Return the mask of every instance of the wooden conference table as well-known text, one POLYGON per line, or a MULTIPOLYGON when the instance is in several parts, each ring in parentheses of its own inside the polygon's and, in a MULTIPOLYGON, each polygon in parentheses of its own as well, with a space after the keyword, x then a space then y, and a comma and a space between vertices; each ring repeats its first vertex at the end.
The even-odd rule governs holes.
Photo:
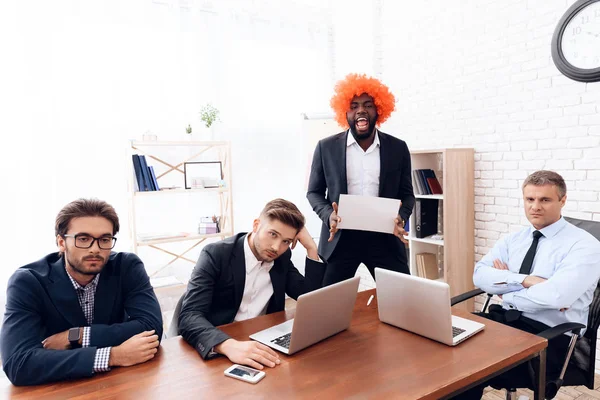
MULTIPOLYGON (((255 385, 223 376, 223 371, 232 364, 224 356, 204 362, 194 349, 180 337, 164 340, 156 357, 147 363, 127 368, 117 368, 107 373, 101 373, 92 378, 31 387, 13 387, 5 377, 0 383, 0 398, 29 399, 39 398, 50 399, 99 399, 126 398, 135 399, 240 398, 366 398, 439 399, 446 398, 531 358, 539 356, 545 371, 546 340, 472 315, 461 310, 452 310, 455 314, 485 323, 485 330, 455 347, 450 347, 382 323, 378 319, 376 298, 367 306, 367 300, 375 290, 358 293, 351 328, 291 356, 281 355, 282 363, 274 369, 266 368, 266 377, 255 385)), ((293 317, 293 311, 286 311, 224 326, 223 330, 235 338, 247 340, 250 334, 293 317)), ((544 376, 539 376, 539 382, 543 384, 544 376)), ((536 392, 536 398, 544 398, 536 392)))

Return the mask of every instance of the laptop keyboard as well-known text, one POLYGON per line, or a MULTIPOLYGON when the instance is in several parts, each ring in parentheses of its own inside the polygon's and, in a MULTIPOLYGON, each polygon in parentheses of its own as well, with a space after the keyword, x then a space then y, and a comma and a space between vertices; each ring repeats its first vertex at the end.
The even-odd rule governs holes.
POLYGON ((465 329, 463 329, 452 326, 452 331, 453 337, 455 337, 459 335, 464 332, 465 332, 465 329))
POLYGON ((284 348, 289 349, 291 337, 291 332, 289 333, 279 337, 272 340, 270 341, 273 343, 284 348))

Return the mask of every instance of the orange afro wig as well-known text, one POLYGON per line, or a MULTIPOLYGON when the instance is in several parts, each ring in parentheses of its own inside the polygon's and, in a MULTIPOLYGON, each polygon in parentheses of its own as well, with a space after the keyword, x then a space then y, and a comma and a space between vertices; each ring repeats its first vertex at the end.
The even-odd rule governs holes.
POLYGON ((378 116, 377 123, 378 126, 387 120, 391 114, 395 109, 395 98, 386 85, 382 84, 377 78, 368 77, 364 74, 348 74, 345 79, 338 82, 335 87, 335 95, 330 99, 330 104, 335 113, 336 122, 343 127, 348 127, 346 113, 349 109, 352 100, 355 96, 359 96, 366 93, 373 98, 376 108, 378 116))

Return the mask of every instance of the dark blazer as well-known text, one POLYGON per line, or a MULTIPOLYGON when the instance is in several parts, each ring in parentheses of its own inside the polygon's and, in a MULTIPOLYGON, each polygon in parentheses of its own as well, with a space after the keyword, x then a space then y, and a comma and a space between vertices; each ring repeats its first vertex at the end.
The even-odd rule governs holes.
MULTIPOLYGON (((340 194, 348 194, 346 168, 346 155, 347 131, 319 140, 314 153, 307 193, 307 197, 313 209, 323 222, 319 243, 319 253, 328 260, 343 233, 339 231, 335 234, 332 242, 328 242, 329 234, 329 217, 333 211, 332 202, 339 202, 340 194)), ((382 132, 378 130, 380 143, 380 168, 379 197, 398 199, 402 201, 399 214, 405 221, 411 215, 415 200, 412 184, 410 154, 406 143, 402 140, 382 132)))
MULTIPOLYGON (((233 322, 242 301, 246 276, 246 266, 244 248, 245 233, 240 233, 221 241, 204 246, 189 281, 187 291, 184 295, 178 323, 180 335, 198 351, 205 360, 213 347, 230 338, 229 336, 215 327, 233 322)), ((286 293, 295 300, 302 294, 321 287, 326 264, 306 259, 306 278, 300 274, 291 261, 291 251, 289 250, 275 260, 270 272, 270 276, 274 292, 267 306, 267 314, 284 310, 286 293)))
POLYGON ((158 337, 162 338, 162 319, 160 307, 141 260, 133 253, 111 253, 108 261, 101 272, 94 299, 94 318, 90 330, 90 347, 66 350, 49 350, 42 347, 42 340, 54 334, 76 327, 88 326, 74 288, 66 272, 63 258, 55 252, 40 260, 20 268, 13 274, 8 283, 6 311, 1 333, 0 344, 4 371, 14 385, 33 385, 62 380, 92 376, 96 348, 119 345, 134 335, 144 331, 155 330, 158 337))

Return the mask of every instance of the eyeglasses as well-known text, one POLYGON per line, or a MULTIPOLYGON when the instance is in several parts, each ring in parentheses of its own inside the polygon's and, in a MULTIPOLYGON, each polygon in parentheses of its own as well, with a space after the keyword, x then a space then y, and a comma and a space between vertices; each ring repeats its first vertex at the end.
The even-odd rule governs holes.
POLYGON ((96 240, 100 249, 106 250, 110 250, 115 246, 117 238, 112 236, 104 236, 99 238, 95 238, 91 236, 86 234, 82 234, 68 235, 64 234, 66 235, 62 235, 64 238, 71 237, 75 239, 75 247, 84 249, 88 249, 92 247, 96 240))

